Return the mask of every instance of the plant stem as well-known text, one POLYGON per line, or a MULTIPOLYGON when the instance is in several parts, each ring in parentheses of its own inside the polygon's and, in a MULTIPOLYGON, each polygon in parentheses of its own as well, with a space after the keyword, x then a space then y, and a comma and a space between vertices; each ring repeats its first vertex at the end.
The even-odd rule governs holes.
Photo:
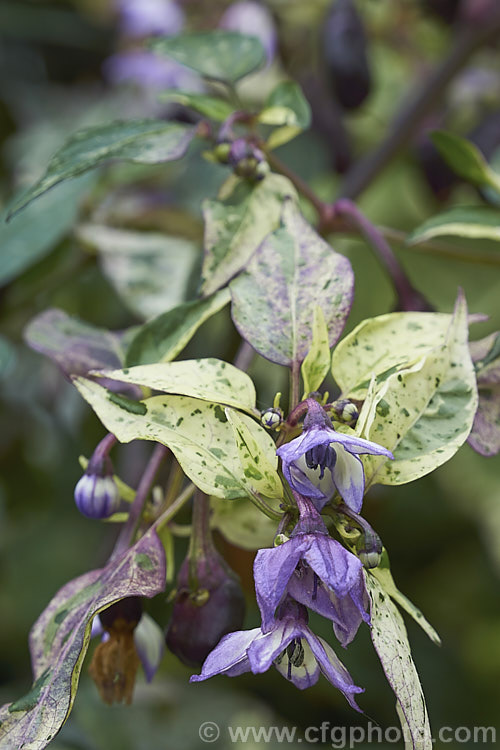
POLYGON ((168 452, 168 448, 160 444, 156 444, 155 448, 142 476, 137 489, 135 498, 131 506, 128 519, 121 531, 117 540, 112 556, 115 557, 123 553, 130 545, 133 541, 139 526, 146 501, 158 470, 161 464, 168 452))
POLYGON ((403 269, 383 235, 375 225, 371 223, 350 199, 340 199, 333 205, 334 215, 345 219, 355 227, 365 238, 375 251, 379 259, 387 271, 391 278, 399 300, 398 309, 405 311, 417 310, 428 311, 432 309, 423 296, 412 286, 403 269))
POLYGON ((250 366, 254 357, 256 353, 255 351, 247 341, 242 340, 235 357, 233 361, 234 366, 243 371, 246 372, 250 366))
POLYGON ((378 148, 363 159, 354 164, 353 168, 348 172, 340 191, 340 195, 345 198, 356 199, 373 180, 388 164, 392 159, 409 141, 420 125, 423 119, 440 101, 445 90, 456 74, 467 62, 473 53, 489 42, 496 38, 500 30, 500 11, 495 11, 487 24, 478 24, 467 28, 463 28, 449 54, 422 83, 418 89, 398 113, 389 127, 387 135, 378 148))
POLYGON ((298 175, 285 164, 271 151, 266 151, 262 143, 260 147, 265 151, 268 162, 276 171, 288 178, 300 194, 310 202, 316 210, 321 220, 327 207, 325 203, 319 199, 319 198, 309 185, 298 175))
POLYGON ((300 366, 298 362, 294 361, 292 364, 290 372, 290 387, 289 408, 289 412, 293 411, 299 402, 300 374, 300 366))

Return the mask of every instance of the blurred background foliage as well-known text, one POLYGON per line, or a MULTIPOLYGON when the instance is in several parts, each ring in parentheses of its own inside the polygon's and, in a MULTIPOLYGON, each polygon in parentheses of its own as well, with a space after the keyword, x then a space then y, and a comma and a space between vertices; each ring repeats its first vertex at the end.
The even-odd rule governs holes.
MULTIPOLYGON (((66 581, 103 563, 115 537, 113 528, 79 517, 71 494, 80 474, 78 455, 90 455, 104 428, 54 364, 26 348, 22 331, 31 318, 48 307, 58 307, 95 325, 119 330, 141 322, 141 301, 155 294, 160 308, 173 304, 168 270, 158 288, 162 246, 148 264, 140 263, 141 248, 129 255, 100 253, 81 242, 73 229, 78 216, 114 227, 183 237, 194 250, 193 275, 199 265, 202 231, 200 200, 215 195, 228 170, 198 158, 156 168, 118 165, 58 187, 0 231, 0 371, 1 385, 0 442, 0 703, 22 696, 31 681, 27 641, 29 628, 55 591, 66 581)), ((376 487, 365 504, 366 516, 384 539, 398 586, 425 612, 444 640, 441 650, 432 645, 411 620, 407 623, 433 726, 497 726, 500 694, 500 511, 499 458, 484 459, 465 446, 453 460, 419 482, 399 488, 376 487)), ((105 74, 110 56, 130 44, 118 27, 117 13, 110 0, 0 0, 0 195, 5 205, 42 173, 48 158, 70 132, 85 125, 134 116, 193 117, 176 105, 160 103, 154 86, 119 85, 105 74)), ((325 199, 334 199, 345 173, 384 138, 403 101, 449 53, 462 32, 456 3, 409 0, 359 0, 357 7, 366 29, 371 92, 357 109, 345 109, 335 97, 322 51, 329 0, 268 0, 280 41, 273 63, 241 85, 240 97, 257 104, 284 74, 298 79, 313 109, 313 128, 278 150, 279 156, 325 199)), ((133 707, 103 707, 85 669, 73 714, 52 746, 58 750, 143 750, 199 748, 198 724, 207 720, 228 724, 363 725, 368 719, 355 715, 324 680, 302 694, 273 671, 228 682, 223 676, 203 685, 188 685, 190 671, 169 654, 151 686, 139 680, 133 707)), ((406 233, 447 205, 483 203, 475 189, 454 178, 432 150, 425 133, 436 126, 471 136, 489 160, 500 145, 500 49, 489 43, 472 55, 414 128, 413 136, 359 196, 360 206, 373 221, 406 233)), ((471 311, 488 314, 489 322, 474 325, 472 339, 500 328, 498 243, 447 240, 447 256, 431 248, 395 247, 409 277, 439 311, 450 312, 459 286, 464 288, 471 311), (477 256, 486 254, 495 260, 478 263, 477 256)), ((362 242, 335 235, 329 241, 351 259, 356 275, 356 296, 348 329, 366 317, 390 311, 396 303, 390 282, 369 248, 362 242)), ((397 726, 393 697, 364 631, 342 656, 356 681, 367 689, 360 703, 367 715, 384 726, 397 726)), ((182 355, 233 358, 239 342, 226 309, 203 326, 182 355)), ((261 408, 271 405, 275 390, 287 389, 281 369, 257 357, 251 366, 261 408)), ((185 0, 182 6, 192 29, 214 28, 229 4, 220 0, 185 0)), ((251 578, 252 553, 236 549, 219 537, 220 547, 247 587, 249 627, 258 623, 251 578)), ((119 447, 115 464, 120 475, 134 485, 150 446, 142 444, 119 447)), ((148 608, 162 625, 167 624, 170 605, 160 596, 148 608)), ((331 640, 330 625, 318 617, 314 629, 331 640)), ((180 539, 176 558, 181 561, 186 543, 180 539)))

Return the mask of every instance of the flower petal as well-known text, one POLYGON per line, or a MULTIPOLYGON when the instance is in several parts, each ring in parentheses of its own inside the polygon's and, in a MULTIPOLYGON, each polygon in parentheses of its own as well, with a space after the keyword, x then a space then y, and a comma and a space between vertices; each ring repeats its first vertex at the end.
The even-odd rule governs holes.
POLYGON ((279 663, 275 661, 274 666, 282 676, 289 680, 298 688, 302 690, 316 684, 320 674, 320 668, 313 653, 312 652, 309 645, 305 639, 301 639, 301 644, 304 651, 302 664, 300 666, 292 665, 289 678, 289 660, 286 654, 279 663))
POLYGON ((254 575, 256 595, 262 618, 262 630, 266 632, 274 625, 274 613, 285 591, 289 580, 299 561, 311 542, 310 535, 298 535, 278 547, 262 549, 257 552, 254 564, 254 575))
POLYGON ((158 668, 164 653, 165 647, 165 640, 163 631, 155 621, 155 620, 144 612, 134 632, 134 641, 136 649, 144 670, 147 682, 151 682, 158 668))
POLYGON ((248 647, 261 633, 260 627, 247 631, 237 631, 224 636, 216 647, 207 657, 202 667, 201 675, 191 675, 190 682, 196 682, 205 680, 218 674, 225 674, 228 676, 237 676, 251 670, 247 654, 248 647))
POLYGON ((257 638, 251 643, 248 649, 248 658, 253 673, 261 673, 267 671, 273 662, 286 648, 294 638, 302 635, 302 624, 291 618, 275 621, 273 629, 257 638))
POLYGON ((316 636, 308 628, 304 634, 318 663, 323 674, 329 681, 333 685, 339 689, 344 695, 351 706, 356 710, 362 712, 354 699, 353 694, 364 692, 364 689, 355 685, 351 676, 346 668, 338 658, 332 648, 323 639, 316 636))
POLYGON ((340 544, 325 534, 310 534, 310 545, 304 551, 302 557, 319 577, 322 582, 336 593, 340 597, 344 597, 357 582, 362 574, 362 565, 359 559, 340 544))
POLYGON ((293 574, 290 579, 288 585, 287 590, 290 595, 299 602, 326 618, 331 620, 342 628, 343 622, 332 599, 330 590, 320 581, 316 579, 316 588, 314 585, 314 573, 310 567, 302 566, 300 572, 300 578, 298 571, 293 574))
POLYGON ((337 459, 333 474, 333 479, 339 493, 347 505, 358 514, 361 509, 363 500, 365 482, 364 475, 364 469, 361 460, 355 455, 346 450, 342 444, 335 445, 337 459))
POLYGON ((376 443, 359 437, 338 432, 334 432, 335 437, 331 441, 343 445, 350 453, 356 453, 378 455, 385 455, 392 460, 394 457, 391 451, 376 443))

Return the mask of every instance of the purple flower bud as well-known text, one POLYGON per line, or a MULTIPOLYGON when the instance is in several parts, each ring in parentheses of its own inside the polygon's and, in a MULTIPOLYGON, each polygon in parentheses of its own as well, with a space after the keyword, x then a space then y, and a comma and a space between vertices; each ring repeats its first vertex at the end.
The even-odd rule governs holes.
POLYGON ((184 25, 184 13, 174 0, 117 0, 117 6, 120 17, 120 25, 123 32, 130 37, 141 37, 155 34, 172 35, 179 33, 184 25))
POLYGON ((276 429, 280 426, 283 421, 283 413, 281 409, 272 407, 274 408, 269 408, 261 412, 261 424, 265 427, 269 429, 276 429))
POLYGON ((185 560, 180 570, 177 583, 178 589, 171 619, 166 632, 166 645, 184 663, 193 667, 201 665, 223 636, 241 627, 244 619, 245 603, 243 592, 236 576, 214 549, 208 556, 200 558, 196 561, 196 589, 189 587, 189 559, 185 560))
POLYGON ((268 9, 259 2, 252 0, 244 0, 231 4, 222 17, 219 26, 224 29, 236 31, 248 35, 258 37, 262 44, 266 53, 268 63, 270 63, 275 56, 277 44, 277 38, 275 26, 271 15, 268 9))
POLYGON ((107 518, 117 511, 120 503, 120 496, 118 488, 114 480, 111 462, 108 457, 92 457, 85 473, 78 482, 75 488, 74 497, 78 510, 86 517, 94 519, 102 519, 107 518))

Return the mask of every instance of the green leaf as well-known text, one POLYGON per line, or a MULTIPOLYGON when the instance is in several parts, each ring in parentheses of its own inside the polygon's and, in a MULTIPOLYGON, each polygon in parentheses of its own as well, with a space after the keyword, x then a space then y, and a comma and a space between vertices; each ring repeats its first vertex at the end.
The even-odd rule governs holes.
POLYGON ((410 245, 415 245, 436 237, 445 236, 455 236, 473 239, 484 239, 500 241, 500 211, 484 206, 456 206, 432 218, 425 222, 408 235, 405 242, 410 245))
POLYGON ((125 230, 100 225, 84 224, 77 229, 77 237, 83 243, 99 252, 100 260, 105 274, 127 306, 133 313, 144 319, 149 319, 175 307, 184 301, 190 292, 194 272, 199 260, 199 249, 196 243, 181 237, 173 237, 151 232, 141 232, 125 230))
POLYGON ((415 750, 432 750, 433 746, 425 700, 417 671, 412 658, 406 630, 403 620, 396 607, 375 577, 369 571, 366 576, 367 587, 371 600, 371 637, 388 681, 397 699, 400 711, 404 718, 403 726, 409 734, 406 746, 415 750))
POLYGON ((156 164, 177 159, 184 155, 195 133, 194 127, 178 123, 171 123, 160 120, 132 120, 128 121, 118 121, 81 130, 71 136, 62 148, 52 157, 44 176, 13 205, 9 213, 10 218, 33 200, 63 180, 70 179, 113 159, 119 159, 146 164, 156 164))
MULTIPOLYGON (((12 214, 12 210, 3 212, 0 217, 0 285, 7 284, 50 252, 64 235, 70 230, 76 220, 80 201, 91 185, 91 180, 86 176, 74 181, 72 185, 58 188, 28 209, 22 217, 18 217, 6 224, 7 217, 12 214)), ((17 202, 13 202, 14 209, 17 202)))
MULTIPOLYGON (((367 481, 385 484, 403 484, 423 476, 449 460, 466 440, 471 430, 478 403, 476 380, 467 342, 468 332, 467 308, 463 297, 459 296, 448 330, 439 332, 439 322, 432 336, 415 350, 418 357, 408 363, 397 365, 383 372, 357 427, 359 434, 390 449, 394 455, 394 461, 387 461, 375 456, 363 457, 367 481)), ((388 318, 383 348, 372 350, 375 373, 379 366, 377 353, 395 350, 407 326, 404 317, 382 316, 388 318)), ((368 340, 358 334, 358 345, 362 353, 368 340)), ((415 333, 417 341, 421 334, 424 326, 415 333)), ((408 355, 412 349, 407 344, 407 351, 400 353, 408 355)), ((435 319, 435 314, 421 313, 435 319)))
MULTIPOLYGON (((133 402, 126 399, 119 400, 110 392, 96 383, 82 378, 76 378, 75 384, 82 395, 92 407, 106 428, 115 434, 120 443, 138 439, 157 441, 169 447, 185 473, 197 487, 207 494, 233 499, 254 493, 252 481, 244 475, 232 428, 228 421, 223 409, 220 405, 185 396, 169 395, 154 396, 139 402, 133 402)), ((242 418, 249 427, 254 420, 243 414, 242 418)))
POLYGON ((434 131, 431 135, 431 139, 447 163, 459 176, 477 186, 488 186, 500 193, 500 176, 490 167, 477 147, 467 140, 455 134, 444 131, 434 131))
POLYGON ((376 578, 382 589, 388 595, 398 604, 420 625, 431 641, 437 645, 441 645, 441 639, 433 627, 426 619, 422 613, 405 595, 398 590, 393 579, 390 568, 389 558, 386 550, 384 548, 380 564, 378 567, 370 570, 370 573, 376 578))
POLYGON ((312 337, 311 346, 301 366, 301 372, 304 385, 304 399, 310 393, 315 391, 320 387, 329 371, 331 359, 331 355, 328 337, 328 332, 322 308, 317 304, 314 308, 313 316, 312 337))
POLYGON ((152 528, 131 548, 103 568, 85 574, 62 587, 35 623, 30 634, 30 647, 34 680, 31 690, 22 698, 0 709, 0 746, 7 748, 29 748, 33 750, 43 750, 60 730, 72 709, 83 661, 89 645, 91 626, 94 616, 113 603, 125 597, 134 596, 152 597, 165 589, 165 559, 163 546, 152 528), (149 565, 140 564, 146 558, 149 565))
POLYGON ((264 238, 279 226, 282 211, 283 201, 288 197, 298 200, 295 189, 287 179, 279 175, 270 174, 261 181, 253 184, 244 180, 236 180, 230 194, 222 200, 204 202, 203 211, 205 222, 205 255, 202 272, 204 281, 202 286, 203 294, 208 295, 223 286, 244 267, 264 238))
POLYGON ((254 36, 247 36, 233 31, 215 30, 216 31, 187 33, 177 36, 155 38, 149 42, 150 48, 157 54, 167 56, 196 71, 206 78, 221 81, 228 83, 233 83, 263 66, 266 59, 265 51, 259 39, 254 36))
POLYGON ((255 409, 256 396, 254 384, 247 374, 230 364, 215 358, 200 359, 142 365, 120 370, 93 373, 97 376, 142 386, 167 393, 172 393, 227 405, 253 413, 255 409))
POLYGON ((315 305, 319 305, 322 309, 328 330, 329 345, 333 346, 339 337, 350 309, 353 289, 353 273, 348 259, 334 251, 303 218, 295 203, 287 201, 283 209, 282 226, 266 238, 252 258, 245 271, 231 282, 232 314, 234 322, 241 334, 260 354, 274 362, 288 366, 302 362, 311 348, 313 333, 312 319, 315 305))
POLYGON ((244 475, 251 481, 254 488, 258 493, 270 498, 281 498, 283 493, 283 487, 277 471, 278 462, 275 443, 263 427, 256 422, 250 422, 235 410, 226 408, 225 412, 233 431, 244 475))
POLYGON ((169 90, 161 93, 159 97, 160 101, 172 101, 195 110, 204 116, 219 122, 225 121, 234 111, 234 107, 229 102, 214 96, 177 90, 169 90))
POLYGON ((124 363, 128 366, 172 361, 181 352, 198 329, 205 321, 224 307, 230 300, 229 289, 223 289, 208 298, 187 302, 172 309, 162 314, 141 326, 130 343, 124 363))
MULTIPOLYGON (((210 521, 211 527, 218 530, 228 542, 240 548, 254 550, 266 547, 272 547, 277 527, 276 521, 269 518, 256 507, 250 499, 244 497, 233 500, 228 500, 212 496, 211 501, 212 514, 210 521)), ((279 512, 277 505, 274 509, 279 512)))
POLYGON ((285 81, 280 83, 273 89, 266 102, 263 110, 259 113, 258 120, 264 125, 281 126, 271 134, 267 142, 269 148, 273 149, 285 143, 310 126, 311 120, 311 112, 309 104, 305 98, 299 85, 293 81, 285 81))

